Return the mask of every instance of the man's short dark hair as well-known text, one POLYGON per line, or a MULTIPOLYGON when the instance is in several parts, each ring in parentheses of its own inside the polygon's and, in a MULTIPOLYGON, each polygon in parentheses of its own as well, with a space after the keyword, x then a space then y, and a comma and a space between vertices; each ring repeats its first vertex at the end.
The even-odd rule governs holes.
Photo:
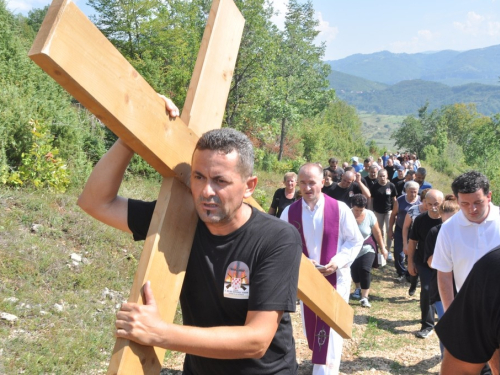
POLYGON ((489 181, 487 177, 481 173, 477 171, 469 171, 457 177, 453 182, 451 186, 454 194, 458 199, 458 193, 464 194, 476 193, 481 188, 486 196, 489 192, 489 181))
POLYGON ((329 164, 333 162, 337 163, 338 165, 338 159, 334 157, 331 157, 328 161, 329 164))
POLYGON ((413 170, 409 170, 406 172, 408 173, 406 174, 411 176, 415 174, 416 172, 413 170))
POLYGON ((417 169, 416 173, 420 174, 421 175, 426 176, 427 173, 425 168, 421 167, 417 169))
POLYGON ((238 170, 243 178, 251 177, 253 175, 254 159, 254 153, 252 144, 246 135, 232 128, 223 128, 208 131, 201 136, 196 145, 195 150, 205 150, 218 151, 227 155, 228 154, 234 151, 238 152, 240 159, 238 165, 238 170))
POLYGON ((360 194, 356 194, 352 196, 351 201, 351 206, 353 207, 366 208, 367 206, 368 201, 366 197, 364 195, 360 194))
POLYGON ((354 167, 350 166, 346 167, 344 169, 345 172, 349 171, 353 171, 354 169, 354 167))
POLYGON ((368 158, 366 158, 365 160, 364 158, 364 163, 368 163, 372 161, 368 158))

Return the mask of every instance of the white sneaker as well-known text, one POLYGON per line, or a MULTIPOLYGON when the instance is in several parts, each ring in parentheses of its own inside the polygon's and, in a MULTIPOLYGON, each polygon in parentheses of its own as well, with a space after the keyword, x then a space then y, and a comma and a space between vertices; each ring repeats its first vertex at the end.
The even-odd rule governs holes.
POLYGON ((367 298, 362 298, 360 301, 360 305, 363 307, 370 308, 371 306, 371 305, 368 300, 367 298))

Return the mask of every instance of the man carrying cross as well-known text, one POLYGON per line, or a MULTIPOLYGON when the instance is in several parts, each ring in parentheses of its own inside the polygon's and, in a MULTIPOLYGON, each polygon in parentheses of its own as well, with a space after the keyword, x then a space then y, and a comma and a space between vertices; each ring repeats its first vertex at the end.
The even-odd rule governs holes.
MULTIPOLYGON (((253 148, 247 137, 235 130, 226 128, 207 132, 198 141, 193 155, 190 182, 192 195, 199 218, 180 298, 184 325, 169 324, 161 320, 150 285, 144 286, 145 304, 124 303, 117 315, 115 335, 145 345, 185 352, 184 374, 296 374, 295 349, 289 312, 295 310, 299 266, 301 257, 300 235, 293 227, 271 216, 264 214, 244 203, 243 199, 252 195, 258 179, 253 174, 253 148)), ((139 240, 146 236, 156 202, 146 202, 123 198, 117 195, 125 170, 134 153, 119 139, 96 165, 77 203, 88 213, 100 221, 134 235, 134 239, 139 240)), ((172 116, 178 115, 178 111, 171 101, 167 101, 167 108, 172 116)))
MULTIPOLYGON (((318 164, 309 163, 302 166, 299 171, 298 180, 302 198, 286 208, 281 215, 281 219, 287 221, 296 227, 301 234, 304 253, 318 268, 345 301, 348 301, 351 282, 350 266, 358 254, 363 243, 363 239, 353 214, 345 203, 329 197, 321 192, 324 183, 322 167, 318 164)), ((318 317, 304 305, 303 318, 309 346, 312 351, 313 375, 338 375, 343 343, 342 337, 331 329, 318 317)))

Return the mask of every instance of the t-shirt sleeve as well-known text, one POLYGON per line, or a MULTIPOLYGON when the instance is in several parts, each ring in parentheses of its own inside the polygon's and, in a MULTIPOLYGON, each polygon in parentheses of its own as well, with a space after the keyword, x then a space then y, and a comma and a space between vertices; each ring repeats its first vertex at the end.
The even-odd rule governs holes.
POLYGON ((280 189, 279 189, 275 191, 271 204, 271 208, 275 209, 275 211, 278 207, 279 201, 279 193, 280 189))
POLYGON ((439 232, 436 240, 432 262, 431 266, 435 269, 442 272, 451 272, 453 269, 453 261, 451 255, 450 243, 448 240, 448 234, 444 226, 443 226, 439 232))
POLYGON ((302 251, 301 241, 300 236, 296 228, 288 224, 280 223, 278 231, 271 231, 273 234, 272 239, 269 240, 265 250, 259 254, 258 265, 251 270, 250 289, 250 298, 248 304, 248 311, 286 311, 291 312, 295 311, 298 283, 298 277, 302 251))
POLYGON ((132 233, 135 241, 144 240, 147 236, 148 231, 155 207, 156 201, 151 202, 139 201, 141 200, 128 199, 128 209, 127 220, 128 226, 132 233))
POLYGON ((498 267, 500 267, 500 252, 497 250, 495 255, 487 255, 476 264, 470 273, 461 289, 447 311, 436 326, 436 332, 446 348, 452 355, 462 361, 473 363, 483 363, 489 360, 499 346, 500 336, 500 289, 498 286, 498 267))
POLYGON ((413 225, 411 227, 409 239, 414 241, 418 241, 418 234, 416 228, 419 224, 419 218, 421 217, 417 216, 419 217, 415 218, 413 225))
POLYGON ((424 251, 424 262, 427 263, 427 260, 432 256, 433 256, 437 238, 439 231, 437 227, 433 227, 429 232, 426 237, 424 251))

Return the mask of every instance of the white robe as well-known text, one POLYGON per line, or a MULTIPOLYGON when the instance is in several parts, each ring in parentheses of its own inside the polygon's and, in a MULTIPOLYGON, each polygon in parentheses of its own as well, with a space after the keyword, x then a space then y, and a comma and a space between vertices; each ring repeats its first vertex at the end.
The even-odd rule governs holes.
MULTIPOLYGON (((338 201, 339 211, 339 235, 337 253, 333 258, 339 267, 337 271, 337 285, 336 290, 347 303, 348 301, 351 282, 350 266, 355 259, 360 250, 363 243, 363 238, 360 232, 356 221, 352 212, 345 203, 338 201)), ((302 199, 302 223, 304 236, 310 259, 320 262, 321 248, 323 235, 324 219, 324 200, 323 193, 312 212, 302 199)), ((343 342, 343 338, 332 329, 330 329, 329 341, 326 364, 322 365, 315 364, 313 370, 313 375, 336 375, 339 371, 343 342)), ((288 213, 289 207, 286 207, 281 216, 282 220, 288 221, 288 213)), ((302 317, 304 316, 302 303, 301 302, 302 317)), ((305 325, 303 321, 304 332, 305 330, 305 325)))

